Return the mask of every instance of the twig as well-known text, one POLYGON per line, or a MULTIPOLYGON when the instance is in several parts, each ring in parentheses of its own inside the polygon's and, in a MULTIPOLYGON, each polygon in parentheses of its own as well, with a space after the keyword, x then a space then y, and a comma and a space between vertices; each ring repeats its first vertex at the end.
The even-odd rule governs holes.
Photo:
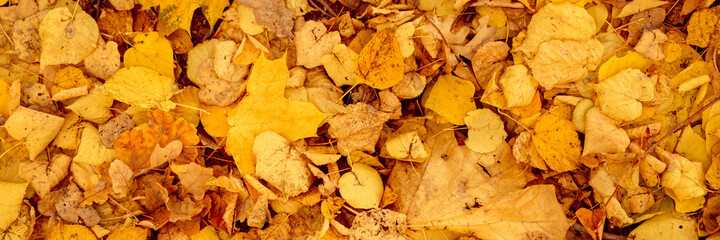
POLYGON ((635 159, 633 166, 637 163, 639 159, 643 159, 645 157, 649 154, 650 150, 652 150, 663 141, 672 134, 683 128, 689 124, 695 118, 701 115, 703 111, 709 108, 720 100, 720 93, 713 96, 712 100, 693 114, 670 131, 664 135, 657 141, 645 148, 643 153, 641 154, 639 158, 635 159))

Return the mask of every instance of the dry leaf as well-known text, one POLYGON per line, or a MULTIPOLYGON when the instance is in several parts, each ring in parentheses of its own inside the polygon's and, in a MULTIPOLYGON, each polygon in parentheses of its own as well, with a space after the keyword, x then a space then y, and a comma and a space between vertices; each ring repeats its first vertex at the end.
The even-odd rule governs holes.
POLYGON ((356 83, 355 69, 357 68, 358 54, 344 44, 337 44, 332 49, 332 53, 321 56, 320 60, 328 75, 332 79, 336 86, 353 85, 356 83))
POLYGON ((640 240, 665 239, 684 239, 699 239, 695 227, 695 222, 688 217, 684 216, 675 216, 671 213, 665 213, 652 217, 641 224, 630 233, 629 237, 640 240))
POLYGON ((352 166, 352 171, 347 173, 343 174, 339 181, 338 187, 340 194, 350 206, 362 209, 369 209, 378 207, 382 197, 384 185, 377 171, 371 167, 364 164, 357 163, 352 166))
POLYGON ((371 106, 364 103, 355 103, 347 106, 347 113, 336 115, 328 120, 329 127, 328 132, 330 136, 338 140, 337 144, 340 154, 346 155, 356 150, 372 152, 375 150, 375 145, 379 138, 384 123, 390 118, 389 114, 378 110, 371 106))
POLYGON ((92 165, 97 166, 103 163, 112 161, 115 157, 115 150, 107 148, 102 142, 98 129, 92 126, 87 126, 83 128, 81 136, 81 141, 77 153, 73 158, 73 162, 84 163, 92 165))
POLYGON ((486 153, 495 151, 500 145, 504 143, 507 136, 505 131, 504 124, 499 116, 488 109, 479 109, 468 112, 465 118, 465 122, 468 127, 468 140, 464 143, 471 149, 479 153, 486 153))
POLYGON ((329 115, 319 112, 311 103, 291 101, 283 97, 283 91, 288 78, 288 72, 284 57, 270 62, 262 55, 255 63, 247 83, 247 95, 237 104, 236 114, 228 117, 228 122, 231 126, 227 138, 227 151, 232 154, 239 169, 244 173, 254 173, 254 161, 251 148, 256 135, 266 131, 274 131, 290 141, 294 141, 306 137, 315 136, 318 125, 329 115))
POLYGON ((90 206, 80 206, 79 202, 83 197, 81 190, 76 185, 72 184, 65 190, 64 194, 55 205, 58 215, 65 221, 76 224, 81 223, 87 226, 92 226, 98 224, 101 219, 97 211, 90 206))
POLYGON ((113 148, 113 144, 114 140, 118 138, 122 133, 130 130, 135 127, 135 122, 130 119, 129 115, 124 113, 120 113, 120 114, 112 118, 108 121, 98 127, 102 143, 109 148, 113 148))
POLYGON ((499 77, 498 83, 507 101, 507 107, 520 107, 529 105, 532 101, 536 91, 537 84, 529 73, 527 68, 523 65, 514 65, 506 68, 504 73, 499 77))
POLYGON ((322 23, 314 21, 306 21, 296 33, 297 35, 294 40, 297 51, 297 65, 302 65, 309 69, 322 65, 321 61, 321 57, 332 52, 333 47, 341 42, 339 32, 335 31, 329 32, 325 26, 322 23))
POLYGON ((68 239, 87 240, 97 240, 97 239, 94 233, 84 225, 76 225, 64 224, 60 223, 54 226, 51 231, 48 235, 50 240, 64 240, 68 239))
POLYGON ((32 160, 45 149, 48 144, 53 140, 60 130, 65 120, 64 118, 23 107, 18 107, 7 120, 4 125, 5 128, 10 136, 16 140, 19 140, 29 152, 29 158, 32 160))
POLYGON ((643 107, 641 101, 651 101, 654 97, 654 88, 648 77, 639 70, 632 68, 628 68, 621 71, 609 78, 597 84, 591 85, 598 94, 598 102, 603 113, 617 120, 629 121, 640 117, 643 107))
POLYGON ((120 69, 120 54, 118 50, 118 44, 112 41, 108 41, 107 43, 101 44, 97 47, 84 60, 84 65, 87 71, 91 74, 99 78, 103 79, 107 79, 111 77, 114 73, 120 69))
POLYGON ((166 77, 174 79, 175 78, 174 67, 173 50, 169 40, 155 32, 150 33, 144 33, 136 35, 134 39, 134 43, 133 47, 126 50, 123 57, 123 63, 125 68, 129 68, 138 66, 154 70, 166 77))
POLYGON ((621 18, 629 16, 640 12, 667 4, 669 3, 665 1, 653 0, 637 0, 629 2, 622 8, 620 12, 613 18, 621 18))
POLYGON ((404 59, 400 51, 400 47, 396 39, 393 29, 389 29, 377 33, 363 48, 358 55, 357 63, 358 63, 355 73, 357 83, 363 83, 377 89, 386 89, 392 87, 402 80, 404 72, 404 59))
POLYGON ((111 180, 113 191, 117 194, 125 193, 128 189, 133 178, 133 171, 130 167, 120 160, 117 159, 109 164, 108 174, 111 180))
POLYGON ((62 179, 64 179, 68 172, 68 168, 72 160, 69 156, 62 154, 53 155, 51 162, 39 160, 28 162, 21 162, 19 168, 17 175, 30 183, 41 198, 45 197, 62 179))
POLYGON ((254 9, 254 14, 258 24, 264 25, 272 30, 281 38, 293 38, 293 24, 294 26, 293 17, 294 11, 286 6, 285 1, 279 0, 268 0, 260 1, 242 0, 238 2, 243 5, 254 9))
POLYGON ((39 28, 39 33, 43 50, 40 57, 40 65, 41 69, 49 65, 70 64, 75 64, 81 62, 86 57, 95 49, 99 35, 98 27, 94 19, 84 11, 80 10, 72 11, 65 7, 59 7, 50 11, 43 19, 39 28))
POLYGON ((405 232, 407 230, 406 219, 406 215, 387 209, 371 209, 371 210, 363 212, 354 218, 350 230, 350 234, 351 238, 360 239, 390 239, 397 240, 406 239, 405 232))
POLYGON ((255 174, 288 196, 296 196, 309 190, 312 182, 311 174, 300 154, 287 140, 280 135, 274 132, 264 132, 256 136, 252 149, 256 157, 256 161, 255 174))
POLYGON ((430 86, 426 92, 426 98, 423 102, 423 106, 432 110, 452 123, 458 125, 465 125, 464 119, 467 113, 476 109, 473 99, 475 89, 473 85, 470 81, 450 75, 440 75, 434 85, 430 86))
POLYGON ((0 209, 0 229, 6 229, 18 218, 20 214, 20 210, 28 183, 16 183, 0 181, 0 185, 5 193, 3 198, 1 198, 0 203, 1 208, 0 209))
POLYGON ((618 127, 620 121, 615 120, 602 113, 599 109, 593 107, 586 112, 586 121, 585 125, 589 127, 585 131, 585 141, 582 155, 585 156, 592 154, 617 153, 625 152, 626 149, 630 143, 630 140, 625 130, 618 127))
POLYGON ((146 108, 150 108, 157 107, 164 110, 168 110, 175 107, 175 103, 169 100, 178 90, 178 87, 174 80, 160 74, 154 70, 142 67, 132 67, 118 70, 112 77, 105 82, 104 86, 107 91, 114 99, 137 107, 146 108))
POLYGON ((195 200, 199 201, 203 199, 205 195, 205 191, 209 188, 206 184, 207 180, 213 177, 213 169, 204 167, 193 162, 187 165, 187 171, 183 172, 174 172, 177 174, 181 184, 186 191, 194 196, 195 200))
POLYGON ((88 94, 78 98, 71 104, 69 104, 66 108, 74 112, 82 118, 97 124, 102 124, 108 121, 112 116, 110 109, 113 103, 113 99, 101 85, 95 85, 88 94))
POLYGON ((542 158, 550 169, 560 172, 575 170, 579 167, 579 163, 581 151, 581 144, 574 126, 570 121, 561 118, 554 114, 546 113, 539 118, 535 126, 534 132, 532 137, 534 145, 542 158))

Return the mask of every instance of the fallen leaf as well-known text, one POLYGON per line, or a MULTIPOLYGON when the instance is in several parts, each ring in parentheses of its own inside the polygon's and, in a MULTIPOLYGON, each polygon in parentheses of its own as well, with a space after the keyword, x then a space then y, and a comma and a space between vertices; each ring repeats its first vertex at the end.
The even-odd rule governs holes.
POLYGON ((403 133, 388 139, 385 142, 385 148, 390 156, 396 159, 401 160, 406 160, 418 162, 422 162, 426 160, 429 156, 430 149, 423 143, 417 131, 412 131, 403 133))
POLYGON ((590 210, 586 208, 582 208, 578 209, 575 213, 579 221, 591 235, 594 240, 601 240, 604 230, 606 215, 605 208, 599 207, 593 210, 590 210))
POLYGON ((254 13, 257 23, 265 26, 272 30, 281 38, 293 38, 293 32, 294 20, 293 22, 294 11, 286 6, 285 1, 279 0, 268 0, 260 1, 242 0, 238 2, 243 5, 254 9, 254 13))
POLYGON ((375 150, 375 145, 379 138, 384 123, 390 118, 389 114, 378 110, 371 106, 364 103, 357 103, 346 106, 347 113, 335 115, 328 120, 328 132, 330 136, 338 140, 337 144, 340 154, 348 154, 356 150, 372 152, 375 150))
POLYGON ((100 45, 93 50, 84 60, 84 65, 87 71, 91 74, 99 78, 103 79, 107 79, 111 77, 114 73, 120 69, 120 54, 118 50, 118 45, 113 41, 109 41, 100 45))
POLYGON ((329 219, 333 219, 341 213, 340 209, 341 209, 345 202, 346 201, 342 198, 338 197, 330 197, 332 198, 327 198, 322 201, 321 206, 321 211, 324 217, 328 218, 329 219))
POLYGON ((629 2, 622 8, 618 14, 613 18, 621 18, 625 17, 641 12, 645 10, 650 9, 664 5, 669 3, 665 1, 653 0, 637 0, 629 2))
POLYGON ((178 87, 174 80, 160 74, 154 70, 142 67, 132 67, 118 70, 112 77, 105 82, 104 86, 108 93, 116 100, 135 106, 143 108, 150 108, 157 107, 164 110, 168 110, 173 108, 177 105, 169 100, 178 90, 178 87))
POLYGON ((113 191, 117 194, 125 193, 128 189, 133 178, 133 171, 130 167, 120 160, 116 159, 109 164, 108 174, 111 180, 113 191))
POLYGON ((125 68, 139 67, 143 67, 154 70, 166 77, 173 79, 175 78, 174 68, 175 66, 173 58, 174 54, 169 40, 155 32, 148 33, 142 33, 135 36, 133 46, 125 51, 123 58, 123 63, 125 68))
POLYGON ((64 240, 68 239, 79 240, 95 240, 97 239, 94 233, 84 225, 76 225, 64 224, 60 223, 54 226, 51 231, 48 235, 50 240, 64 240))
POLYGON ((532 136, 533 142, 539 154, 545 161, 545 162, 550 169, 560 172, 570 171, 578 168, 582 148, 579 140, 578 135, 572 122, 561 118, 554 114, 546 113, 539 118, 535 126, 534 132, 532 136))
POLYGON ((717 23, 720 19, 720 8, 715 7, 715 8, 706 9, 702 9, 696 12, 692 15, 688 21, 687 26, 688 35, 687 36, 687 43, 691 45, 697 46, 703 48, 708 46, 711 41, 716 41, 714 37, 713 37, 716 31, 717 23))
POLYGON ((19 216, 21 207, 25 193, 28 183, 18 183, 6 182, 2 181, 0 184, 5 193, 3 198, 1 198, 0 203, 1 208, 0 209, 0 229, 7 229, 19 216))
POLYGON ((445 220, 434 221, 432 225, 427 226, 427 228, 440 228, 469 234, 482 239, 522 239, 532 234, 540 238, 557 239, 564 238, 567 231, 574 221, 566 218, 561 206, 555 197, 555 187, 551 185, 534 185, 524 189, 506 193, 492 199, 480 208, 474 208, 461 215, 445 220), (523 227, 518 227, 519 223, 523 227))
POLYGON ((407 217, 403 214, 387 209, 373 209, 360 213, 354 218, 350 230, 350 234, 351 238, 362 239, 371 239, 375 238, 380 239, 403 239, 405 238, 404 234, 407 229, 406 219, 407 217))
POLYGON ((558 85, 581 80, 590 72, 597 68, 602 58, 602 50, 603 48, 599 40, 594 39, 590 39, 585 41, 555 40, 550 40, 539 45, 533 58, 527 60, 529 66, 532 70, 532 75, 539 85, 547 89, 551 89, 558 85))
POLYGON ((600 66, 598 70, 598 77, 599 81, 603 81, 626 69, 631 68, 637 69, 644 72, 653 62, 642 55, 635 51, 631 51, 626 54, 620 57, 614 55, 600 66))
POLYGON ((662 48, 660 45, 667 40, 667 36, 661 31, 657 29, 650 31, 645 31, 636 45, 634 50, 645 57, 654 61, 662 61, 665 57, 662 48))
POLYGON ((114 140, 118 138, 123 132, 129 131, 136 126, 134 121, 125 113, 121 113, 98 127, 100 135, 101 140, 104 145, 109 148, 113 148, 113 144, 114 140))
POLYGON ((358 54, 344 44, 338 44, 332 47, 332 52, 322 56, 320 60, 328 76, 332 79, 336 86, 350 85, 354 85, 356 82, 355 70, 357 66, 358 54))
POLYGON ((676 201, 676 210, 683 212, 689 212, 697 210, 702 207, 705 200, 704 195, 708 192, 704 186, 705 176, 703 173, 702 164, 698 162, 693 162, 679 155, 670 153, 660 149, 655 149, 661 160, 668 163, 667 168, 662 174, 662 181, 661 183, 666 194, 676 201), (696 197, 701 199, 699 206, 692 204, 697 206, 685 211, 681 211, 682 202, 693 201, 696 197))
POLYGON ((126 240, 130 239, 141 240, 146 240, 150 233, 149 229, 140 227, 132 226, 124 227, 113 231, 108 235, 107 240, 126 240))
POLYGON ((682 215, 678 216, 675 216, 671 213, 665 213, 653 217, 645 221, 631 232, 628 236, 638 240, 667 239, 673 239, 684 240, 699 239, 695 228, 695 222, 687 217, 682 215))
POLYGON ((283 90, 288 78, 288 72, 285 62, 285 58, 271 61, 261 56, 255 63, 247 83, 247 94, 237 105, 236 115, 229 116, 228 122, 231 126, 227 136, 227 151, 232 154, 239 169, 244 173, 255 173, 251 147, 257 134, 267 131, 274 131, 290 141, 294 141, 306 137, 315 136, 318 125, 329 115, 319 112, 311 103, 291 101, 283 97, 283 90))
POLYGON ((51 162, 39 160, 28 162, 21 162, 17 174, 22 178, 29 182, 41 198, 45 197, 62 179, 64 179, 68 172, 68 168, 72 160, 69 156, 62 154, 57 154, 49 161, 51 162))
POLYGON ((28 150, 30 159, 32 160, 44 150, 49 143, 53 140, 60 130, 65 120, 64 118, 23 107, 18 107, 7 120, 4 125, 5 128, 10 136, 16 140, 21 141, 22 145, 28 150))
POLYGON ((529 105, 532 101, 536 91, 537 84, 529 73, 527 68, 523 65, 514 65, 506 68, 504 73, 499 77, 498 83, 507 101, 507 107, 516 107, 529 105))
POLYGON ((55 205, 58 215, 64 220, 71 223, 77 224, 81 223, 87 226, 92 226, 97 224, 102 220, 96 210, 90 206, 80 206, 79 203, 83 196, 82 192, 76 185, 72 184, 65 190, 64 194, 55 205))
POLYGON ((102 124, 108 121, 112 116, 110 109, 113 103, 113 99, 101 85, 95 85, 89 92, 89 93, 76 99, 73 103, 68 105, 66 108, 74 112, 82 118, 97 124, 102 124))
POLYGON ((158 24, 157 29, 161 35, 166 36, 178 29, 182 29, 189 33, 192 33, 190 27, 194 11, 201 6, 203 13, 212 27, 222 14, 222 10, 229 5, 229 1, 225 0, 213 0, 209 1, 189 0, 183 0, 179 1, 164 2, 160 1, 154 2, 148 2, 149 4, 140 3, 143 5, 143 9, 147 9, 154 6, 160 6, 160 10, 158 12, 158 24))
POLYGON ((312 182, 311 174, 300 154, 287 140, 280 135, 274 132, 263 132, 256 136, 252 149, 256 157, 256 161, 255 174, 288 196, 296 196, 309 190, 312 182))
POLYGON ((632 68, 628 68, 621 71, 609 78, 597 84, 590 84, 598 95, 598 102, 600 106, 600 110, 605 114, 617 120, 628 121, 636 119, 641 115, 643 108, 641 101, 651 101, 654 97, 654 88, 648 77, 639 70, 632 68))
MULTIPOLYGON (((4 230, 0 232, 0 238, 5 239, 29 239, 34 230, 35 224, 36 222, 35 209, 29 205, 23 204, 21 206, 20 213, 17 219, 12 223, 4 230)), ((36 236, 41 235, 36 232, 36 236)))
POLYGON ((351 206, 356 208, 365 209, 377 208, 381 200, 384 186, 381 178, 377 171, 371 167, 360 163, 352 165, 352 171, 342 175, 339 182, 338 187, 341 197, 351 206))
POLYGON ((206 132, 213 137, 219 137, 221 138, 226 136, 231 127, 228 123, 228 117, 232 115, 232 111, 236 106, 235 104, 224 107, 220 107, 211 105, 200 104, 200 108, 206 111, 206 113, 201 113, 200 119, 206 132))
POLYGON ((87 126, 82 129, 81 140, 77 154, 74 156, 73 161, 76 162, 89 164, 95 166, 97 166, 103 163, 112 161, 115 157, 116 153, 114 149, 110 149, 105 146, 102 142, 98 129, 93 126, 87 126))
POLYGON ((423 102, 423 106, 434 111, 452 123, 458 125, 465 125, 464 119, 467 113, 477 108, 473 100, 475 89, 473 85, 470 81, 450 75, 440 75, 434 85, 430 86, 426 91, 427 96, 423 102))
POLYGON ((386 89, 392 87, 402 80, 404 73, 404 60, 394 33, 394 29, 389 29, 377 33, 363 48, 358 54, 357 67, 355 70, 356 82, 366 84, 377 89, 386 89))
POLYGON ((39 33, 43 50, 40 57, 40 69, 50 65, 69 64, 75 64, 81 62, 86 57, 95 49, 99 35, 99 31, 96 23, 94 19, 83 10, 71 12, 67 7, 60 7, 52 10, 44 17, 39 28, 39 33))
POLYGON ((533 15, 527 27, 527 35, 521 45, 513 50, 515 52, 522 52, 527 58, 533 58, 541 45, 552 40, 561 40, 582 42, 590 39, 595 34, 595 23, 593 18, 587 12, 584 8, 567 2, 560 3, 550 3, 541 8, 537 13, 533 15))
POLYGON ((468 127, 468 138, 465 144, 471 149, 479 153, 486 153, 495 151, 500 145, 504 143, 507 136, 505 129, 504 124, 499 116, 488 109, 479 109, 468 112, 465 118, 465 122, 468 127))
POLYGON ((58 98, 58 94, 61 94, 61 92, 70 90, 71 89, 85 86, 85 87, 89 86, 91 82, 84 76, 82 70, 71 66, 58 70, 55 74, 54 83, 50 91, 51 96, 52 94, 53 101, 59 101, 68 99, 73 97, 58 98))
POLYGON ((586 121, 585 125, 589 126, 585 131, 585 135, 584 146, 582 155, 585 156, 592 154, 619 153, 625 152, 630 143, 630 139, 627 134, 626 131, 618 127, 620 121, 615 120, 602 113, 599 109, 593 107, 586 112, 586 121))
POLYGON ((328 30, 322 23, 315 21, 308 21, 296 32, 297 36, 293 39, 297 50, 297 65, 302 65, 307 68, 313 68, 322 65, 321 60, 320 62, 322 56, 332 52, 333 47, 338 44, 340 44, 340 34, 336 31, 328 32, 328 30))
POLYGON ((203 199, 208 188, 206 184, 207 180, 213 177, 213 168, 207 168, 196 163, 192 162, 187 165, 187 171, 183 172, 175 172, 178 176, 180 183, 187 192, 188 193, 192 194, 195 200, 199 201, 203 199))

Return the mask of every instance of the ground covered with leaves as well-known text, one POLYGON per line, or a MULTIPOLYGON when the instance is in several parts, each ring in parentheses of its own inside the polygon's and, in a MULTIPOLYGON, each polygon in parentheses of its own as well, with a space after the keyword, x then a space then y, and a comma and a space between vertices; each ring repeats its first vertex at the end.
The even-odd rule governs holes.
POLYGON ((0 0, 0 192, 0 237, 4 240, 45 239, 465 239, 720 239, 720 103, 719 45, 720 41, 720 7, 712 0, 239 0, 0 0))

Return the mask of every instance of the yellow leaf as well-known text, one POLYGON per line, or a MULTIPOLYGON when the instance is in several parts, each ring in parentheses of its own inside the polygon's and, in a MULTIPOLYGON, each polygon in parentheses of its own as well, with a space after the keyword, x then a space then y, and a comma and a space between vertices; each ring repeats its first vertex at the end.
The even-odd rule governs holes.
POLYGON ((708 70, 708 65, 705 61, 699 60, 694 62, 681 71, 676 75, 670 79, 668 86, 673 87, 678 87, 684 83, 702 76, 711 74, 708 70))
POLYGON ((105 82, 104 86, 108 93, 115 99, 121 102, 127 103, 134 106, 144 108, 150 108, 157 107, 163 110, 168 110, 175 107, 175 103, 169 100, 178 90, 178 87, 173 79, 160 75, 157 71, 142 67, 132 67, 118 70, 112 77, 105 82))
POLYGON ((328 31, 324 24, 316 21, 308 21, 297 31, 294 40, 297 52, 297 57, 296 61, 297 65, 302 65, 307 68, 313 68, 321 65, 322 64, 320 60, 323 55, 331 53, 334 46, 341 43, 341 38, 338 31, 328 31))
POLYGON ((198 71, 202 63, 209 59, 213 58, 215 55, 215 49, 217 45, 220 41, 217 39, 212 39, 199 44, 193 48, 188 52, 187 69, 187 76, 193 83, 197 85, 201 85, 201 82, 197 78, 198 71))
POLYGON ((541 8, 532 18, 527 29, 527 36, 519 47, 512 50, 519 51, 531 58, 534 56, 540 45, 552 39, 562 40, 579 41, 589 40, 595 34, 595 20, 587 12, 583 7, 567 2, 561 3, 550 3, 541 8))
POLYGON ((457 125, 465 125, 464 119, 467 112, 477 109, 472 98, 473 98, 475 91, 474 85, 469 81, 450 75, 441 75, 433 86, 426 90, 427 97, 424 102, 423 106, 432 110, 445 118, 450 122, 457 125))
POLYGON ((678 138, 676 147, 676 151, 683 154, 687 158, 692 161, 702 163, 704 169, 708 169, 711 163, 711 159, 710 156, 704 147, 705 145, 705 139, 689 126, 685 126, 687 127, 682 131, 682 135, 678 138))
POLYGON ((5 80, 0 79, 0 115, 5 117, 9 116, 10 112, 8 111, 8 107, 11 97, 9 91, 10 86, 8 84, 5 80))
POLYGON ((344 174, 340 178, 338 185, 340 194, 350 206, 361 209, 369 209, 378 207, 383 193, 383 182, 378 172, 370 166, 360 163, 352 165, 352 171, 344 174))
POLYGON ((533 99, 536 91, 537 85, 529 73, 527 68, 523 65, 514 65, 506 68, 505 72, 500 76, 499 85, 507 101, 507 107, 520 107, 529 105, 533 99))
POLYGON ((115 157, 115 150, 107 148, 102 142, 98 129, 93 126, 86 126, 82 132, 81 142, 78 148, 77 155, 73 159, 74 162, 86 163, 95 166, 97 166, 103 163, 112 161, 115 157))
POLYGON ((68 168, 72 160, 69 156, 62 154, 56 154, 51 161, 47 161, 39 160, 20 163, 19 169, 16 173, 24 179, 30 182, 33 187, 41 198, 50 192, 52 188, 56 186, 60 181, 64 179, 68 172, 68 168))
POLYGON ((631 121, 641 116, 643 108, 641 101, 651 101, 654 97, 654 86, 648 77, 638 69, 628 68, 618 72, 617 74, 597 84, 590 84, 599 96, 597 100, 603 113, 615 119, 625 121, 631 121))
POLYGON ((201 113, 200 119, 206 132, 213 137, 217 137, 221 138, 226 136, 231 127, 228 123, 228 117, 232 115, 233 110, 238 105, 234 104, 224 107, 217 107, 219 106, 201 104, 201 108, 208 113, 201 113))
POLYGON ((628 136, 626 131, 618 127, 620 121, 615 120, 605 115, 598 109, 593 107, 588 110, 585 117, 587 129, 585 129, 585 142, 583 152, 583 156, 586 156, 590 154, 615 153, 624 153, 630 143, 630 139, 628 136))
POLYGON ((284 138, 275 132, 267 131, 256 136, 252 149, 255 154, 257 162, 255 174, 288 196, 296 196, 309 190, 312 182, 312 175, 306 164, 305 160, 301 157, 299 152, 284 138))
POLYGON ((333 47, 332 54, 323 55, 320 60, 328 75, 332 79, 336 86, 351 85, 356 83, 355 79, 356 77, 354 72, 357 65, 358 58, 358 54, 344 44, 338 44, 333 47))
POLYGON ((357 83, 363 83, 377 89, 386 89, 391 87, 398 83, 403 78, 405 65, 404 60, 394 33, 394 29, 388 29, 378 33, 363 47, 358 56, 358 64, 355 72, 357 83))
POLYGON ((429 156, 430 149, 422 142, 419 136, 417 131, 410 131, 396 136, 388 139, 385 143, 385 148, 390 156, 396 159, 403 160, 408 160, 416 162, 424 162, 429 156))
POLYGON ((263 32, 265 27, 257 22, 253 8, 242 5, 236 2, 232 6, 228 13, 234 8, 234 12, 237 16, 237 23, 242 31, 246 33, 251 35, 255 35, 259 34, 263 32))
POLYGON ((708 47, 712 39, 717 37, 716 33, 717 24, 720 19, 720 8, 715 7, 715 8, 706 9, 702 9, 694 13, 690 18, 687 24, 687 29, 688 33, 686 43, 703 48, 708 47))
POLYGON ((64 118, 23 107, 18 107, 7 120, 4 126, 11 137, 22 142, 22 143, 29 152, 29 158, 32 160, 45 149, 48 144, 53 140, 60 130, 64 122, 64 118))
POLYGON ((177 107, 171 110, 170 113, 173 117, 178 118, 183 118, 189 123, 195 126, 199 126, 201 110, 200 112, 200 101, 198 95, 200 89, 194 86, 187 86, 181 90, 170 99, 171 101, 181 105, 181 107, 177 107))
POLYGON ((606 6, 601 3, 597 3, 599 4, 591 6, 587 9, 588 13, 592 16, 595 22, 596 28, 595 33, 597 33, 601 31, 603 26, 606 22, 609 15, 609 13, 606 6))
POLYGON ((28 183, 22 183, 0 182, 0 187, 3 191, 3 196, 0 200, 0 229, 7 229, 9 225, 18 218, 23 199, 28 183))
POLYGON ((475 9, 479 16, 489 16, 488 26, 502 27, 506 25, 507 21, 507 17, 505 13, 501 7, 479 6, 478 5, 475 9))
POLYGON ((532 137, 533 142, 538 152, 550 169, 560 172, 575 170, 579 167, 579 162, 581 151, 581 146, 579 138, 574 126, 570 121, 561 118, 554 114, 545 113, 541 116, 535 126, 534 133, 532 137))
POLYGON ((321 212, 323 216, 329 219, 333 219, 342 212, 340 210, 345 202, 346 201, 342 198, 338 197, 331 197, 324 199, 321 204, 321 212))
POLYGON ((190 240, 220 240, 214 227, 210 226, 207 226, 198 232, 190 236, 190 240))
POLYGON ((636 240, 653 240, 662 239, 685 240, 694 240, 699 239, 696 228, 696 222, 691 218, 684 216, 676 216, 672 213, 665 213, 653 217, 647 220, 630 232, 629 237, 636 240))
POLYGON ((500 117, 488 109, 479 109, 468 112, 465 118, 465 122, 468 127, 468 138, 464 143, 472 150, 479 153, 486 153, 495 151, 504 141, 508 134, 505 131, 504 124, 500 117))
POLYGON ((56 95, 64 90, 68 90, 74 88, 86 86, 90 85, 90 81, 84 76, 82 70, 71 66, 69 66, 59 70, 55 75, 54 83, 51 89, 51 95, 54 101, 59 101, 65 99, 58 99, 56 95))
POLYGON ((130 226, 131 227, 126 227, 118 229, 114 231, 108 236, 107 240, 146 240, 149 234, 149 229, 144 228, 140 227, 130 226))
MULTIPOLYGON (((679 155, 670 153, 657 147, 656 151, 662 161, 667 163, 668 167, 662 174, 662 186, 665 193, 677 202, 685 202, 689 201, 694 202, 694 198, 702 198, 701 204, 691 204, 697 206, 695 209, 685 209, 684 212, 697 210, 702 207, 704 201, 704 197, 707 193, 705 185, 705 174, 702 168, 702 163, 698 162, 693 162, 679 155)), ((678 209, 680 205, 676 205, 676 210, 681 210, 678 209)))
POLYGON ((49 234, 49 240, 97 240, 97 239, 94 233, 86 227, 82 225, 73 225, 58 223, 52 230, 49 234))
POLYGON ((252 151, 252 145, 256 135, 266 131, 274 131, 290 141, 294 141, 302 138, 316 136, 316 131, 321 122, 329 115, 321 112, 311 103, 291 101, 283 97, 285 87, 289 74, 284 57, 270 62, 263 54, 254 64, 247 82, 247 94, 238 102, 236 114, 229 117, 228 122, 231 126, 227 136, 227 149, 233 156, 238 167, 242 173, 254 173, 255 163, 252 151))
POLYGON ((99 35, 99 30, 95 20, 81 9, 76 9, 76 11, 71 11, 65 7, 60 7, 51 10, 45 15, 39 27, 39 33, 42 45, 42 52, 40 58, 40 66, 42 70, 48 65, 71 64, 79 63, 95 49, 99 35))
POLYGON ((89 94, 78 98, 71 104, 66 107, 77 114, 81 117, 97 124, 102 124, 108 121, 113 116, 109 109, 112 105, 114 101, 105 90, 102 85, 96 85, 89 93, 89 94))
POLYGON ((630 68, 638 69, 644 72, 653 62, 636 52, 632 51, 621 57, 613 56, 600 66, 598 70, 598 76, 599 82, 601 82, 608 78, 613 76, 621 71, 625 69, 630 68))
POLYGON ((453 9, 455 1, 451 0, 420 0, 418 2, 417 9, 425 11, 429 11, 433 13, 433 15, 442 16, 452 14, 456 12, 453 9))
POLYGON ((125 68, 130 68, 135 66, 139 66, 154 70, 166 77, 173 79, 175 78, 173 52, 170 41, 156 32, 138 34, 134 39, 134 45, 124 53, 124 64, 125 68))
POLYGON ((640 12, 649 9, 658 7, 669 3, 665 1, 653 0, 637 0, 629 2, 621 9, 620 13, 613 18, 621 18, 629 16, 640 12))
POLYGON ((172 171, 178 175, 180 183, 186 191, 187 193, 192 194, 195 200, 199 201, 203 199, 205 195, 205 193, 209 186, 206 185, 205 182, 206 181, 213 177, 213 169, 205 167, 194 162, 190 162, 192 163, 186 165, 186 171, 182 172, 176 171, 172 171))
MULTIPOLYGON (((158 13, 158 20, 157 29, 161 35, 166 36, 178 29, 182 29, 190 33, 191 33, 190 29, 194 11, 199 7, 202 7, 203 13, 212 27, 222 14, 222 10, 229 5, 229 0, 180 0, 178 1, 165 1, 160 3, 160 9, 158 13)), ((152 3, 147 5, 158 4, 156 3, 152 3)), ((144 8, 149 6, 143 5, 144 8)))

